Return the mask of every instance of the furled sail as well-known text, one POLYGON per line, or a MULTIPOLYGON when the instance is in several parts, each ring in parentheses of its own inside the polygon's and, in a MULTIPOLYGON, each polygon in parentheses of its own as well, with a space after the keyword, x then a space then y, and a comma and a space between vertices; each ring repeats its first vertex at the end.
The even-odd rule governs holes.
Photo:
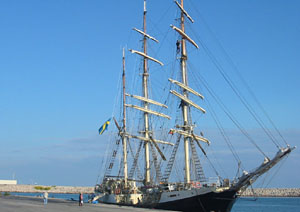
POLYGON ((188 41, 198 49, 199 47, 196 43, 196 42, 191 39, 187 34, 180 29, 172 25, 170 25, 173 29, 179 33, 182 37, 188 41))
POLYGON ((169 81, 175 84, 188 91, 191 93, 192 93, 197 96, 201 98, 202 99, 204 99, 203 95, 202 95, 191 88, 178 81, 174 80, 169 78, 169 81))
POLYGON ((163 107, 168 108, 167 106, 163 104, 153 100, 143 97, 135 95, 125 93, 127 94, 124 95, 129 96, 136 99, 146 102, 157 105, 163 107))
POLYGON ((125 104, 126 107, 130 107, 141 111, 155 115, 169 119, 171 119, 170 116, 164 115, 166 114, 161 113, 148 109, 135 105, 127 104, 125 104))
POLYGON ((174 132, 180 134, 184 136, 193 138, 197 140, 199 140, 208 144, 210 144, 210 141, 207 139, 201 136, 196 135, 192 133, 191 133, 181 130, 172 129, 170 130, 173 134, 174 132))
POLYGON ((132 53, 135 53, 144 57, 157 63, 161 65, 162 67, 164 64, 158 60, 154 58, 149 56, 142 52, 130 49, 129 51, 132 53))
POLYGON ((170 94, 171 93, 178 97, 185 102, 189 104, 199 110, 203 112, 204 113, 206 112, 203 108, 199 106, 186 97, 179 93, 174 90, 170 90, 170 94))
MULTIPOLYGON (((138 140, 147 141, 151 141, 151 138, 142 137, 142 136, 133 135, 126 133, 125 136, 129 138, 140 139, 138 140)), ((154 142, 164 144, 173 146, 174 144, 169 142, 155 139, 152 138, 153 141, 154 139, 154 142)))
POLYGON ((174 1, 179 8, 188 19, 193 23, 194 23, 194 21, 191 17, 181 5, 175 0, 174 1))
POLYGON ((140 33, 146 37, 158 43, 159 43, 159 41, 153 37, 136 28, 134 28, 132 29, 140 33))

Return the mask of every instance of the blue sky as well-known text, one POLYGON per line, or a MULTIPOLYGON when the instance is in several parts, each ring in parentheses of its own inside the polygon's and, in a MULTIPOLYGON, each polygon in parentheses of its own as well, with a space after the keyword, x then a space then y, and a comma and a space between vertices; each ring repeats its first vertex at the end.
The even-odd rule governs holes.
MULTIPOLYGON (((25 184, 34 183, 52 185, 94 185, 97 179, 101 157, 106 147, 105 141, 106 135, 101 136, 97 135, 98 128, 112 114, 121 66, 121 50, 122 46, 137 47, 137 35, 130 30, 134 27, 142 28, 142 0, 122 1, 103 1, 55 0, 49 1, 30 0, 26 1, 14 0, 7 1, 2 0, 0 10, 0 160, 0 179, 11 179, 14 174, 19 181, 25 184)), ((200 1, 190 0, 186 4, 197 23, 195 30, 209 47, 217 52, 221 52, 219 47, 211 37, 210 29, 225 49, 285 137, 291 145, 297 145, 300 133, 299 116, 300 66, 300 2, 295 0, 285 1, 281 0, 269 1, 264 0, 244 1, 233 0, 223 1, 200 1)), ((161 39, 174 19, 176 6, 172 0, 164 1, 148 0, 149 30, 161 39)), ((288 159, 271 185, 283 187, 299 187, 299 153, 297 149, 288 159)), ((209 69, 209 65, 203 60, 203 69, 209 69)), ((166 46, 170 46, 175 44, 170 41, 166 46)), ((157 57, 164 58, 159 52, 157 57)), ((209 80, 214 75, 208 75, 209 80)), ((254 131, 254 126, 248 126, 254 131)))

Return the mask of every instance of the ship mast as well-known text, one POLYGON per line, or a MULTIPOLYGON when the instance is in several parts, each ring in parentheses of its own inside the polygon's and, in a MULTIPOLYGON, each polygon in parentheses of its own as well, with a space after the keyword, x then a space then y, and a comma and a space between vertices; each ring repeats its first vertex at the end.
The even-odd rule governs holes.
POLYGON ((153 115, 165 118, 170 119, 170 117, 164 114, 150 109, 150 104, 158 106, 167 108, 167 106, 163 104, 149 98, 148 85, 149 81, 148 62, 149 60, 154 62, 163 66, 163 63, 147 54, 147 39, 151 40, 158 43, 159 41, 153 37, 146 33, 146 16, 147 12, 146 7, 146 0, 144 0, 143 23, 143 31, 135 28, 132 29, 139 33, 143 36, 143 52, 138 51, 130 49, 131 52, 143 57, 143 63, 142 86, 142 96, 127 94, 126 95, 136 99, 142 101, 142 106, 133 105, 129 104, 125 104, 126 107, 130 107, 139 110, 143 112, 144 123, 143 136, 129 135, 130 134, 125 135, 130 138, 138 139, 144 142, 145 154, 145 178, 144 180, 145 184, 149 184, 151 180, 150 179, 150 159, 149 148, 152 143, 164 160, 165 158, 156 143, 160 143, 170 145, 175 145, 172 143, 155 139, 150 131, 150 127, 149 120, 150 115, 153 115))
MULTIPOLYGON (((147 98, 148 100, 148 75, 149 77, 148 70, 148 61, 146 57, 144 57, 143 64, 143 81, 142 79, 143 87, 143 97, 147 98)), ((145 181, 146 183, 150 183, 150 165, 149 146, 149 142, 146 141, 144 146, 145 150, 145 181)), ((144 34, 143 43, 143 51, 146 56, 147 54, 147 46, 146 27, 146 12, 147 14, 146 5, 146 0, 144 0, 144 4, 143 21, 143 30, 144 34)), ((149 118, 148 113, 144 112, 144 126, 145 128, 144 135, 147 140, 149 137, 149 118)), ((148 110, 148 102, 144 102, 144 108, 148 110)))
MULTIPOLYGON (((174 90, 170 90, 170 94, 171 93, 182 100, 180 104, 182 111, 183 125, 176 127, 182 129, 171 129, 171 131, 175 132, 183 136, 184 138, 185 165, 185 183, 189 184, 191 180, 190 173, 190 151, 191 143, 195 140, 198 145, 198 141, 204 142, 208 144, 210 143, 207 139, 200 136, 194 134, 193 129, 194 126, 191 124, 189 119, 190 115, 190 107, 192 106, 197 109, 203 113, 207 112, 204 109, 189 99, 189 93, 190 93, 202 99, 205 98, 201 94, 196 91, 188 86, 188 82, 187 67, 186 63, 187 59, 187 53, 186 46, 187 40, 191 44, 198 49, 198 45, 185 33, 185 17, 187 17, 193 24, 193 20, 185 10, 183 0, 179 3, 175 0, 174 1, 181 11, 180 20, 180 29, 172 25, 171 26, 181 37, 181 43, 180 41, 181 49, 180 65, 181 71, 181 82, 177 81, 173 79, 169 79, 170 82, 180 87, 181 89, 181 94, 174 90)), ((191 155, 195 158, 195 152, 191 155)))
MULTIPOLYGON (((126 133, 126 101, 125 84, 125 56, 124 47, 123 50, 123 55, 122 59, 123 69, 122 79, 123 83, 123 119, 123 132, 126 133)), ((123 157, 124 173, 124 177, 125 189, 127 186, 128 173, 127 162, 127 137, 123 134, 122 138, 123 150, 123 157)))
MULTIPOLYGON (((186 63, 187 57, 186 46, 186 42, 184 38, 182 38, 181 43, 181 65, 182 83, 186 86, 188 86, 187 76, 186 63)), ((185 181, 186 183, 190 183, 190 175, 189 156, 189 142, 190 138, 185 136, 184 137, 184 141, 185 161, 185 181)), ((189 110, 188 105, 184 103, 182 106, 183 126, 183 130, 188 132, 189 128, 188 115, 189 110)), ((184 14, 182 10, 181 13, 180 22, 181 32, 185 32, 184 18, 184 14)), ((188 98, 188 94, 186 90, 183 90, 183 93, 184 97, 188 98)), ((183 9, 183 0, 181 0, 181 6, 183 9)))

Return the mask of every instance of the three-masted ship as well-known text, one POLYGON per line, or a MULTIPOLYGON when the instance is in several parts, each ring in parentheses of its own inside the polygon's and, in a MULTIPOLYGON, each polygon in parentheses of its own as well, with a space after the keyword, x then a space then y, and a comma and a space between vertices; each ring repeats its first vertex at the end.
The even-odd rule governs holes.
POLYGON ((178 79, 168 79, 175 89, 168 91, 180 101, 181 122, 167 132, 175 137, 175 142, 157 138, 163 133, 153 133, 151 117, 156 116, 167 121, 172 117, 160 112, 169 107, 163 103, 150 99, 149 92, 149 75, 148 62, 164 65, 160 61, 148 55, 147 41, 159 42, 155 38, 147 33, 146 24, 146 0, 144 0, 143 23, 143 30, 133 29, 142 36, 143 50, 139 51, 130 49, 131 53, 139 55, 142 59, 142 95, 128 94, 126 90, 125 69, 125 55, 123 49, 122 100, 122 119, 121 123, 113 117, 118 133, 115 143, 116 146, 122 146, 121 164, 119 174, 113 175, 109 172, 113 169, 115 157, 119 151, 112 149, 111 161, 107 163, 106 171, 101 182, 95 186, 96 198, 99 202, 140 207, 192 212, 223 211, 230 211, 239 194, 254 182, 258 178, 274 166, 294 149, 288 145, 280 148, 273 158, 265 157, 263 163, 253 170, 248 172, 244 171, 241 176, 233 180, 217 178, 214 182, 208 182, 201 165, 196 148, 205 156, 207 156, 202 145, 209 145, 210 141, 201 134, 199 136, 192 121, 191 108, 201 113, 207 112, 203 108, 191 100, 190 95, 203 100, 204 96, 189 86, 187 67, 187 44, 197 49, 199 48, 196 42, 185 31, 185 21, 194 22, 184 7, 184 0, 174 1, 180 13, 179 26, 170 25, 180 38, 176 43, 180 64, 180 73, 178 79), (171 181, 170 177, 178 151, 179 145, 183 145, 184 171, 184 179, 180 182, 171 181), (139 111, 142 117, 139 127, 143 128, 136 134, 130 133, 127 127, 127 121, 134 118, 127 115, 127 108, 139 111), (133 175, 138 169, 139 157, 142 153, 144 157, 144 175, 138 179, 133 175), (168 160, 161 149, 164 145, 172 147, 172 151, 168 160), (162 161, 168 161, 163 175, 160 170, 162 161), (127 103, 128 97, 138 101, 140 105, 127 103), (139 143, 133 152, 130 141, 139 143), (129 164, 128 157, 130 151, 132 155, 131 164, 129 164), (151 174, 151 170, 154 166, 155 175, 151 174), (152 110, 153 104, 158 110, 152 110), (191 177, 191 169, 195 171, 191 177), (130 172, 128 173, 129 166, 131 166, 130 172))

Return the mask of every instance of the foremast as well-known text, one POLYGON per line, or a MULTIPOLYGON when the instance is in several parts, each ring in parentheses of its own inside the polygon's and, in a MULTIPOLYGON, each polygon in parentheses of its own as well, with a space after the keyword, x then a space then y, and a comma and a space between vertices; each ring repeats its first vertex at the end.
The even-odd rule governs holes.
MULTIPOLYGON (((171 129, 172 131, 183 135, 184 139, 185 163, 185 183, 189 184, 191 181, 190 174, 190 170, 189 161, 190 163, 189 149, 193 141, 197 141, 196 142, 204 154, 206 154, 198 141, 201 141, 210 144, 210 143, 207 139, 200 136, 194 134, 193 129, 194 126, 191 124, 191 120, 189 120, 190 114, 190 105, 197 109, 204 113, 205 113, 205 110, 193 102, 189 98, 189 92, 203 99, 204 97, 200 94, 188 86, 188 82, 187 65, 186 66, 187 59, 186 40, 194 46, 194 47, 199 48, 195 41, 192 40, 185 32, 185 17, 187 17, 193 24, 193 20, 184 9, 184 0, 180 0, 180 4, 175 0, 174 1, 181 11, 180 22, 180 29, 172 25, 171 26, 174 30, 180 34, 181 38, 181 55, 180 59, 181 73, 182 83, 172 79, 169 79, 170 82, 179 86, 182 90, 181 94, 173 90, 170 90, 171 93, 181 99, 181 103, 183 122, 183 126, 179 126, 176 128, 181 128, 181 130, 177 129, 171 129)), ((262 164, 252 171, 248 172, 244 171, 243 175, 235 182, 231 185, 230 189, 237 191, 243 191, 250 185, 259 177, 270 169, 278 163, 284 158, 292 152, 296 147, 290 147, 289 145, 285 148, 280 148, 276 155, 270 160, 267 156, 262 164)))

